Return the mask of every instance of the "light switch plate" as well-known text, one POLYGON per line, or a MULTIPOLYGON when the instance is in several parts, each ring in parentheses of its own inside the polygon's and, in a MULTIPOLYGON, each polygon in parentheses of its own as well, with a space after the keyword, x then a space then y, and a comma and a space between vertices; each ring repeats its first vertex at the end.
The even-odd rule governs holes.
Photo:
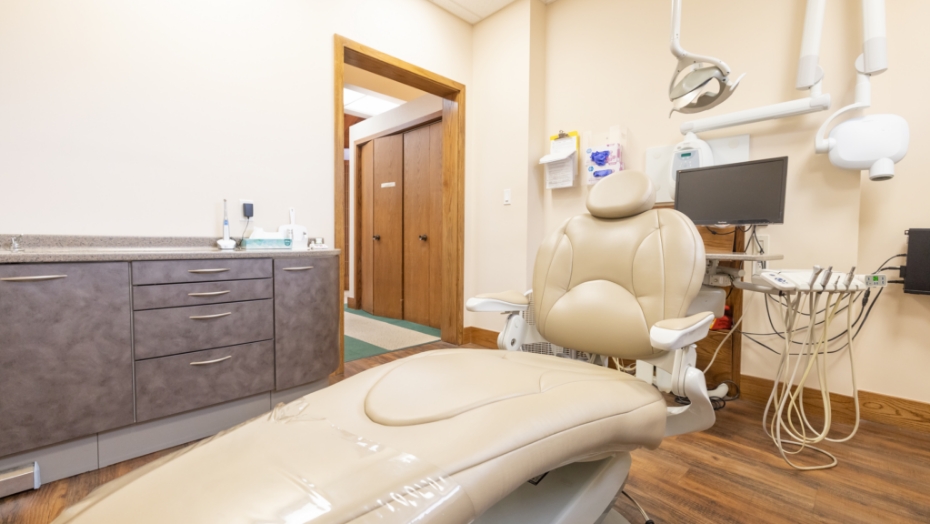
POLYGON ((510 205, 511 203, 512 192, 511 189, 505 189, 504 192, 504 205, 510 205))

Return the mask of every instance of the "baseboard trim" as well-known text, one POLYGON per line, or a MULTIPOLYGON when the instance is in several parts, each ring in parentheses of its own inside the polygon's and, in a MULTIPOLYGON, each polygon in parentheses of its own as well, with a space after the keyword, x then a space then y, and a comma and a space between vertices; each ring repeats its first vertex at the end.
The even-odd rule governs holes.
POLYGON ((488 349, 498 349, 497 339, 499 334, 498 332, 477 327, 469 326, 464 329, 464 334, 465 344, 475 344, 488 349))
MULTIPOLYGON (((930 404, 866 391, 859 390, 859 399, 861 419, 873 422, 925 432, 930 432, 930 404)), ((742 374, 741 381, 741 398, 766 404, 774 384, 772 380, 742 374)), ((851 424, 855 418, 855 405, 852 397, 831 392, 832 418, 837 422, 851 424)), ((805 410, 818 417, 822 416, 823 408, 819 391, 812 388, 804 388, 804 402, 805 410)))

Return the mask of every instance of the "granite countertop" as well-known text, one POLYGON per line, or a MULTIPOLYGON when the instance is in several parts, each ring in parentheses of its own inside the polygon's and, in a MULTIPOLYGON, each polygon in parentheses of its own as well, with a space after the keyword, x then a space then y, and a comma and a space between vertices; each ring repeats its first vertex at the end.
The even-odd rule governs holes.
POLYGON ((0 234, 0 264, 19 263, 123 261, 198 259, 264 258, 272 257, 279 258, 330 256, 339 254, 339 249, 299 250, 277 249, 255 250, 237 250, 223 251, 216 247, 214 238, 198 237, 113 237, 91 236, 26 235, 20 242, 21 252, 10 252, 10 243, 13 235, 0 234))

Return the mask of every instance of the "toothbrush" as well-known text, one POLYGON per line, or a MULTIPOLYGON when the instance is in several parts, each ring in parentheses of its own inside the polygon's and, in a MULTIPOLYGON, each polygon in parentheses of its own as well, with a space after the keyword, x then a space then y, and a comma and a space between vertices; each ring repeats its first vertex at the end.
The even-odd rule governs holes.
POLYGON ((231 250, 235 248, 237 243, 230 238, 227 204, 227 200, 224 199, 223 233, 223 238, 216 241, 219 248, 223 250, 231 250))
POLYGON ((230 240, 229 223, 228 216, 227 201, 228 200, 224 199, 224 209, 223 232, 223 240, 226 241, 230 240))

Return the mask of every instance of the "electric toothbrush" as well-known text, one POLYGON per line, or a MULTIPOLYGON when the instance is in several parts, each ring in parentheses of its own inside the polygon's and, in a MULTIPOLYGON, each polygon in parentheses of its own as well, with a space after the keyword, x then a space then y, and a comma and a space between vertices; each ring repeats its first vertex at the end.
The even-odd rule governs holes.
POLYGON ((236 246, 236 242, 230 238, 227 204, 227 200, 224 199, 223 233, 223 239, 217 240, 217 244, 221 250, 233 250, 236 246))

